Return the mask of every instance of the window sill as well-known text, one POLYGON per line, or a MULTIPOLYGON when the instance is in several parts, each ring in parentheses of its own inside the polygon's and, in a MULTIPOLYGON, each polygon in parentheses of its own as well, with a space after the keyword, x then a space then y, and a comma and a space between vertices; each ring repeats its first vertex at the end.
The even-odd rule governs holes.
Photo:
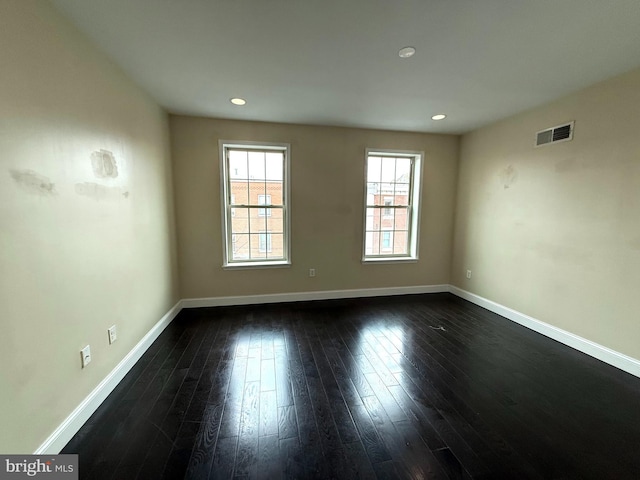
POLYGON ((381 257, 379 258, 363 258, 362 261, 363 264, 380 264, 401 263, 418 263, 418 257, 381 257))
POLYGON ((291 262, 286 260, 282 261, 262 262, 239 262, 235 263, 225 264, 221 267, 225 270, 248 269, 280 268, 287 268, 291 266, 291 262))

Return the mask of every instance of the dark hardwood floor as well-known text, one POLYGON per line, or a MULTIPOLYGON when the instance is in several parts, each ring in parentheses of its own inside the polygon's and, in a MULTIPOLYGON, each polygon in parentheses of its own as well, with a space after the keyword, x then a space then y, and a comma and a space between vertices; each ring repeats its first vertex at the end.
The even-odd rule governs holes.
POLYGON ((103 479, 354 478, 599 479, 640 478, 640 380, 447 293, 366 299, 183 310, 61 453, 79 453, 80 478, 103 479))

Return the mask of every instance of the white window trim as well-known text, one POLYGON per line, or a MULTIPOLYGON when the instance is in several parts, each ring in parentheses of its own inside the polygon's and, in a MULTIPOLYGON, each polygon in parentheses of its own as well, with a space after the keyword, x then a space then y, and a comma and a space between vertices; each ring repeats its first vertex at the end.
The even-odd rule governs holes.
POLYGON ((368 264, 391 263, 410 263, 418 261, 418 253, 420 226, 421 194, 423 181, 422 168, 424 157, 424 152, 420 151, 416 151, 381 149, 366 149, 365 154, 363 184, 364 195, 363 212, 363 223, 362 233, 363 237, 362 246, 362 264, 368 264), (409 212, 410 220, 409 230, 410 234, 408 250, 408 254, 384 254, 373 256, 366 256, 366 231, 367 209, 367 197, 368 159, 370 156, 393 157, 398 157, 409 156, 413 157, 413 164, 411 192, 411 208, 409 212))
POLYGON ((222 269, 270 268, 287 267, 291 265, 291 222, 290 149, 290 144, 282 143, 247 141, 237 141, 219 140, 219 158, 221 181, 222 186, 221 191, 223 264, 222 269), (231 223, 231 214, 227 202, 230 197, 227 175, 228 164, 225 153, 228 148, 283 151, 284 155, 283 188, 283 249, 284 259, 278 259, 274 260, 264 259, 232 261, 229 250, 233 248, 230 229, 231 223))

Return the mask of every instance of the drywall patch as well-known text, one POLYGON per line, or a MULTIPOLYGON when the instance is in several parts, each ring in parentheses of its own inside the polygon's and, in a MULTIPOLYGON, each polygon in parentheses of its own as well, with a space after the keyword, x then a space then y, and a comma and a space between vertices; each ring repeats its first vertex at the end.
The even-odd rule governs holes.
POLYGON ((92 182, 75 183, 75 192, 79 195, 91 198, 95 200, 104 200, 121 198, 123 196, 127 199, 129 192, 125 192, 123 193, 119 187, 112 187, 106 186, 92 182))
POLYGON ((23 189, 28 192, 44 196, 49 196, 56 195, 55 184, 51 182, 49 178, 32 170, 10 170, 9 172, 14 181, 23 189))
POLYGON ((116 178, 118 174, 117 164, 113 153, 107 150, 102 150, 93 152, 91 155, 91 159, 94 175, 99 178, 116 178))
POLYGON ((517 171, 511 164, 501 171, 499 175, 501 183, 503 184, 504 189, 507 189, 516 182, 518 175, 517 171))

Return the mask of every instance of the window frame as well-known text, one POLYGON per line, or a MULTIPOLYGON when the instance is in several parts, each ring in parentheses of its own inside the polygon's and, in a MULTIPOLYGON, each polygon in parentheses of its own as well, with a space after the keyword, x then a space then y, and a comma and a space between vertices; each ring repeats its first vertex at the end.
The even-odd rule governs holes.
MULTIPOLYGON (((250 268, 264 268, 287 267, 291 265, 291 206, 290 183, 290 144, 282 143, 247 141, 235 141, 219 140, 219 154, 221 193, 222 227, 223 269, 250 268), (249 259, 233 260, 233 245, 232 218, 235 214, 231 201, 228 150, 239 150, 252 151, 278 151, 283 153, 283 174, 282 207, 277 207, 282 210, 283 233, 283 258, 271 259, 249 259)), ((270 212, 265 210, 266 216, 270 216, 270 212)), ((251 207, 260 207, 259 204, 251 207)))
MULTIPOLYGON (((367 149, 365 153, 363 191, 364 189, 363 215, 362 264, 418 262, 421 198, 423 176, 422 175, 422 166, 424 162, 424 152, 420 151, 381 149, 367 149), (408 245, 406 254, 383 253, 367 255, 367 208, 373 208, 378 209, 380 218, 386 217, 385 210, 390 207, 386 205, 368 205, 368 166, 370 157, 411 158, 411 178, 409 184, 410 193, 407 198, 408 206, 408 219, 407 223, 408 245)), ((386 231, 380 228, 379 232, 380 236, 386 231)))

